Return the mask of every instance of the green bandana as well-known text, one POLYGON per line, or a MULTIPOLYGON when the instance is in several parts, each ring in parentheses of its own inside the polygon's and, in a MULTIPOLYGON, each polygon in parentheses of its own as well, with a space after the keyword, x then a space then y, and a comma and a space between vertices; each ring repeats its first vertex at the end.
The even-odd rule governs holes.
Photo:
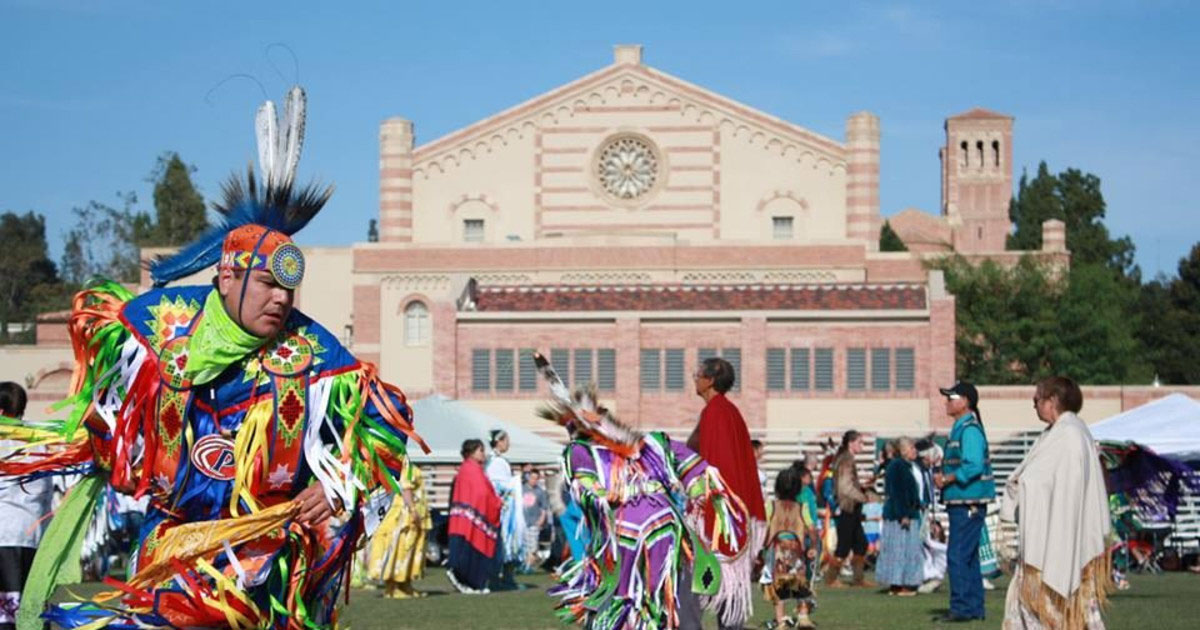
POLYGON ((218 291, 214 289, 207 296, 203 310, 204 314, 193 333, 188 344, 188 354, 186 372, 193 385, 202 385, 216 378, 230 365, 261 347, 267 340, 249 334, 230 318, 225 309, 218 291))

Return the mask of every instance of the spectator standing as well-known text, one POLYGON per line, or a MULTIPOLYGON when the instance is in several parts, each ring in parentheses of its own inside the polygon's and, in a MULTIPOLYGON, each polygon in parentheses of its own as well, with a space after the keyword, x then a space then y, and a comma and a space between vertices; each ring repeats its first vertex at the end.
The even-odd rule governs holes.
POLYGON ((541 487, 539 470, 532 469, 525 473, 525 485, 522 495, 525 525, 525 545, 526 554, 524 566, 525 571, 532 571, 538 564, 537 553, 539 546, 540 533, 550 517, 549 499, 545 489, 541 487))
POLYGON ((756 439, 752 439, 751 444, 753 451, 762 496, 765 504, 770 493, 768 485, 768 476, 763 467, 762 462, 765 450, 763 441, 756 439))
POLYGON ((889 461, 885 470, 885 499, 879 559, 876 569, 876 582, 890 587, 889 594, 903 596, 914 596, 923 581, 923 542, 921 534, 921 501, 919 475, 913 467, 917 452, 913 443, 909 438, 901 438, 895 441, 895 456, 889 461))
POLYGON ((853 586, 874 587, 875 583, 865 580, 865 564, 868 542, 863 527, 863 504, 874 499, 874 494, 863 486, 858 475, 856 456, 863 450, 863 437, 858 431, 848 430, 844 434, 832 467, 837 507, 836 527, 837 543, 833 561, 827 564, 824 580, 830 588, 844 588, 838 577, 842 566, 850 556, 853 570, 853 586))
POLYGON ((1006 483, 1002 511, 1005 520, 1017 522, 1020 542, 1017 566, 1006 596, 1004 630, 1039 630, 1046 628, 1069 630, 1104 630, 1101 609, 1112 586, 1106 543, 1111 529, 1104 475, 1095 441, 1085 423, 1078 417, 1083 401, 1078 384, 1067 378, 1056 375, 1039 382, 1033 402, 1038 418, 1048 425, 1006 483))
MULTIPOLYGON (((16 616, 20 603, 20 599, 45 527, 44 516, 50 512, 54 485, 49 477, 20 483, 4 482, 0 487, 0 547, 0 630, 13 630, 16 626, 16 616)), ((16 420, 23 418, 27 401, 26 391, 15 382, 2 382, 0 386, 0 415, 16 420)), ((0 440, 0 455, 6 453, 10 444, 8 440, 0 440)))
POLYGON ((946 447, 942 474, 935 476, 935 483, 941 490, 943 503, 947 505, 949 517, 948 569, 950 585, 950 611, 942 620, 949 622, 958 622, 985 618, 984 599, 979 549, 988 504, 996 495, 987 439, 978 406, 979 398, 976 386, 960 380, 953 387, 940 389, 946 400, 946 414, 955 419, 946 447))

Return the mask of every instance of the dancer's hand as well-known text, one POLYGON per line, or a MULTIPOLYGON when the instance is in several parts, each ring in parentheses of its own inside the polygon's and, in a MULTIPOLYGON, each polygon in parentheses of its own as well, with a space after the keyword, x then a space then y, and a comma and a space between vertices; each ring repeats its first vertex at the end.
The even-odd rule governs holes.
POLYGON ((303 527, 312 528, 324 524, 335 512, 326 500, 323 489, 319 483, 314 483, 299 494, 295 499, 300 508, 297 520, 303 527))

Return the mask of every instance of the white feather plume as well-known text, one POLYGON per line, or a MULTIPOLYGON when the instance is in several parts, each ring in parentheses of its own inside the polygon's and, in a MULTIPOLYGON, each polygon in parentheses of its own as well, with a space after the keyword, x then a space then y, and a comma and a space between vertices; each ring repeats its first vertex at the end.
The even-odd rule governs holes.
POLYGON ((277 109, 273 101, 267 100, 259 107, 256 117, 256 135, 261 179, 270 187, 283 188, 294 182, 304 138, 306 111, 306 96, 303 88, 297 85, 292 87, 285 96, 283 121, 279 121, 277 109))
POLYGON ((267 183, 271 183, 275 168, 276 156, 278 141, 278 124, 275 105, 272 101, 266 100, 257 110, 255 121, 255 126, 260 172, 260 178, 267 183))
POLYGON ((279 152, 276 164, 280 178, 277 183, 283 185, 291 184, 294 180, 296 173, 304 138, 306 114, 306 96, 304 91, 298 84, 290 89, 285 100, 283 128, 283 133, 279 139, 281 144, 278 148, 279 152))

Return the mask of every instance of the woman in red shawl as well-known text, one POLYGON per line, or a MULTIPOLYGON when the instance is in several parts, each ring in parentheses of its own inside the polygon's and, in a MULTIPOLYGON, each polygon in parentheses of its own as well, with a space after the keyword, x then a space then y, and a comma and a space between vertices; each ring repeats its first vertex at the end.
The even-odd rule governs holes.
POLYGON ((497 570, 496 561, 501 502, 482 467, 486 454, 482 440, 470 439, 463 442, 461 453, 464 460, 452 485, 449 526, 449 570, 446 575, 456 589, 466 593, 486 593, 488 580, 497 570))
MULTIPOLYGON (((723 358, 709 358, 704 360, 694 377, 696 392, 706 403, 697 426, 687 444, 721 474, 730 490, 744 503, 750 522, 746 540, 739 540, 736 550, 721 542, 716 548, 722 567, 722 582, 720 592, 705 603, 705 607, 718 613, 720 628, 740 628, 752 614, 752 576, 753 562, 764 542, 766 513, 756 460, 746 424, 739 410, 725 395, 734 385, 735 375, 732 365, 723 358)), ((710 509, 705 511, 705 530, 712 528, 714 514, 710 509)))

